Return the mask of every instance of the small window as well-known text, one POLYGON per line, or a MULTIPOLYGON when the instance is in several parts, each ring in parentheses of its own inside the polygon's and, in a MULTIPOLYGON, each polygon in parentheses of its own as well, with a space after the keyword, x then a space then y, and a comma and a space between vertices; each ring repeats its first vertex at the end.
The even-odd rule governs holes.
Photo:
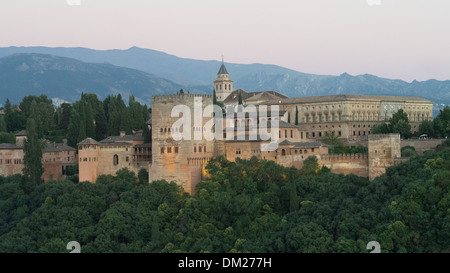
POLYGON ((118 165, 119 161, 118 155, 114 155, 113 158, 113 163, 114 165, 118 165))
POLYGON ((161 147, 160 152, 161 150, 161 154, 164 154, 164 147, 161 147))
POLYGON ((172 147, 168 147, 167 149, 167 153, 171 153, 172 151, 172 147))
POLYGON ((178 147, 177 145, 174 149, 174 152, 177 153, 178 153, 178 147))

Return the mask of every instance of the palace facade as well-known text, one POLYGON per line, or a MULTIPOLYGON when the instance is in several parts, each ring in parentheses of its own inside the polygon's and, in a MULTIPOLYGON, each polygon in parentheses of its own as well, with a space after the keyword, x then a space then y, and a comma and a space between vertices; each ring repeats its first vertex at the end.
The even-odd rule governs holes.
MULTIPOLYGON (((400 97, 357 95, 339 95, 308 97, 289 98, 275 91, 247 92, 241 89, 233 90, 233 82, 223 62, 214 81, 216 100, 226 106, 237 106, 240 98, 244 112, 250 104, 257 108, 264 105, 279 107, 277 115, 260 116, 247 113, 243 117, 238 115, 223 120, 223 139, 208 141, 203 138, 195 140, 185 139, 174 141, 172 125, 181 117, 171 117, 172 108, 181 104, 191 110, 190 124, 195 124, 194 116, 196 100, 201 100, 202 108, 196 110, 203 114, 206 106, 213 103, 213 97, 209 95, 181 94, 152 96, 152 160, 149 170, 150 181, 160 179, 175 181, 184 187, 187 192, 194 193, 196 184, 201 181, 205 164, 213 157, 222 156, 232 161, 238 158, 248 159, 253 156, 265 160, 272 160, 284 166, 302 167, 305 159, 309 156, 316 156, 320 164, 329 167, 333 172, 347 174, 352 173, 372 179, 384 172, 386 168, 393 165, 400 160, 400 138, 398 134, 379 135, 371 135, 370 132, 374 125, 388 122, 394 113, 402 108, 407 114, 411 124, 412 131, 417 131, 420 123, 424 120, 431 120, 433 103, 425 99, 412 97, 400 97), (328 146, 320 142, 327 132, 334 131, 339 138, 348 141, 358 140, 367 141, 368 154, 344 155, 328 155, 328 146), (277 132, 271 132, 272 140, 258 138, 250 139, 249 135, 252 130, 258 130, 262 124, 270 124, 271 120, 277 121, 278 127, 277 132), (275 139, 277 144, 276 149, 265 149, 269 143, 275 139), (232 131, 232 137, 228 136, 232 131)), ((191 135, 206 131, 204 127, 213 116, 205 117, 195 126, 191 126, 191 135)))

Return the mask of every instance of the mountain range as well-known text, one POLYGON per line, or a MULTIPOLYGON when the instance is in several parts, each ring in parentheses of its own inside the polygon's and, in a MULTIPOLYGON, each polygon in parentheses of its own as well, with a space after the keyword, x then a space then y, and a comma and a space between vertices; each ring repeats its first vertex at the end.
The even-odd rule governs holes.
MULTIPOLYGON (((135 47, 125 50, 97 50, 85 48, 15 47, 0 48, 0 103, 4 103, 7 97, 13 102, 20 102, 22 96, 46 94, 50 98, 71 102, 79 99, 81 92, 96 93, 101 99, 110 94, 122 93, 122 97, 127 98, 129 94, 134 94, 138 100, 150 105, 151 95, 176 93, 181 88, 197 93, 212 93, 213 82, 221 63, 213 60, 207 61, 182 58, 159 51, 135 47)), ((450 81, 427 80, 410 82, 383 78, 368 74, 353 76, 343 72, 340 76, 308 74, 275 65, 261 64, 246 64, 224 63, 234 82, 234 87, 249 91, 274 90, 290 97, 298 97, 337 94, 386 95, 399 96, 412 96, 425 98, 434 102, 436 106, 450 105, 450 81)))

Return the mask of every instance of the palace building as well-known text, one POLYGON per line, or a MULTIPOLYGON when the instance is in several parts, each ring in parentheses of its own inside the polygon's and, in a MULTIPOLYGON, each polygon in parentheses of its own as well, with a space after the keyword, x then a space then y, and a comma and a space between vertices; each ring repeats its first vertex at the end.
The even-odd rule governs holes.
POLYGON ((237 158, 248 159, 254 156, 262 160, 272 160, 283 166, 301 168, 304 160, 310 156, 315 156, 320 164, 329 167, 333 173, 354 174, 372 179, 384 172, 386 168, 400 161, 400 138, 398 134, 378 135, 371 135, 370 132, 374 125, 387 122, 400 108, 407 113, 413 131, 417 131, 420 123, 424 120, 431 120, 433 103, 423 98, 357 95, 338 95, 290 98, 275 91, 247 92, 241 89, 233 90, 233 82, 223 62, 213 83, 217 101, 226 108, 232 106, 236 113, 224 115, 223 119, 212 127, 215 138, 208 141, 204 136, 209 122, 223 112, 204 116, 204 112, 214 101, 213 95, 188 94, 184 93, 152 96, 151 143, 144 143, 144 137, 140 134, 113 136, 101 141, 88 138, 78 144, 79 180, 95 182, 98 176, 104 174, 114 174, 122 168, 127 168, 137 173, 142 168, 148 170, 150 181, 160 180, 173 181, 180 185, 189 193, 194 193, 197 183, 203 179, 204 167, 210 159, 220 156, 234 162, 237 158), (344 141, 364 141, 370 152, 363 154, 339 155, 329 154, 327 145, 321 142, 326 133, 333 132, 344 141), (174 139, 174 134, 182 131, 192 136, 191 138, 174 139), (277 110, 261 114, 255 111, 265 106, 277 110), (172 117, 174 107, 180 107, 186 112, 172 117), (187 124, 181 127, 174 126, 182 117, 187 124))
MULTIPOLYGON (((254 156, 263 160, 272 160, 284 166, 302 167, 305 159, 309 156, 316 156, 320 164, 329 167, 335 173, 347 174, 352 173, 372 179, 394 164, 400 157, 400 139, 398 134, 379 135, 372 137, 370 132, 374 125, 387 122, 401 108, 407 113, 413 131, 417 131, 420 123, 424 120, 431 120, 433 103, 423 98, 357 95, 338 95, 290 98, 274 91, 247 92, 241 89, 233 90, 233 82, 223 62, 213 83, 217 101, 226 106, 237 106, 240 96, 244 110, 249 104, 258 107, 263 105, 279 107, 278 115, 263 117, 247 114, 244 118, 234 114, 231 121, 223 119, 223 139, 205 140, 175 140, 171 134, 172 126, 181 117, 171 117, 171 110, 177 105, 186 105, 194 114, 194 102, 201 98, 203 109, 214 100, 211 95, 180 94, 174 95, 161 95, 152 97, 152 160, 149 170, 150 181, 161 179, 176 182, 184 187, 187 192, 194 193, 196 184, 203 178, 203 168, 212 157, 223 156, 232 162, 238 158, 248 159, 254 156), (328 146, 319 141, 326 133, 332 131, 343 140, 351 141, 355 140, 366 141, 369 148, 369 154, 343 155, 328 155, 328 146), (249 135, 252 130, 260 128, 273 119, 278 122, 278 130, 271 136, 277 136, 277 148, 272 150, 261 148, 272 142, 259 136, 250 140, 249 135), (373 147, 377 147, 377 154, 372 151, 373 147), (231 131, 233 135, 225 138, 231 131), (244 138, 237 138, 240 133, 244 138)), ((192 126, 191 133, 205 130, 204 126, 211 117, 204 117, 200 126, 192 126)), ((191 125, 195 118, 191 115, 191 125)))

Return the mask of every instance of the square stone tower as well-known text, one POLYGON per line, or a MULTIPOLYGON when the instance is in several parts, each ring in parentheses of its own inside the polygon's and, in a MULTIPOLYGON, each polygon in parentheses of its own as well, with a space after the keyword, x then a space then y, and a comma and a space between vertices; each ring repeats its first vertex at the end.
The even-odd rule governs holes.
POLYGON ((369 179, 372 180, 386 172, 386 168, 395 165, 395 159, 401 157, 400 134, 370 134, 368 140, 369 162, 369 179))
POLYGON ((196 184, 202 180, 202 168, 214 155, 215 145, 215 141, 208 141, 203 137, 200 139, 194 139, 195 134, 204 132, 203 126, 213 117, 203 117, 203 111, 206 106, 213 103, 213 95, 183 94, 152 96, 152 164, 149 171, 149 181, 160 180, 164 179, 169 182, 173 181, 184 187, 185 191, 191 194, 195 192, 196 184), (181 118, 186 118, 190 119, 191 128, 183 128, 191 131, 191 139, 187 139, 175 140, 173 136, 174 130, 173 125, 181 118), (188 110, 190 117, 182 117, 182 115, 171 117, 172 111, 177 106, 188 110), (194 103, 201 103, 201 118, 199 123, 194 120, 199 118, 194 110, 194 103))

